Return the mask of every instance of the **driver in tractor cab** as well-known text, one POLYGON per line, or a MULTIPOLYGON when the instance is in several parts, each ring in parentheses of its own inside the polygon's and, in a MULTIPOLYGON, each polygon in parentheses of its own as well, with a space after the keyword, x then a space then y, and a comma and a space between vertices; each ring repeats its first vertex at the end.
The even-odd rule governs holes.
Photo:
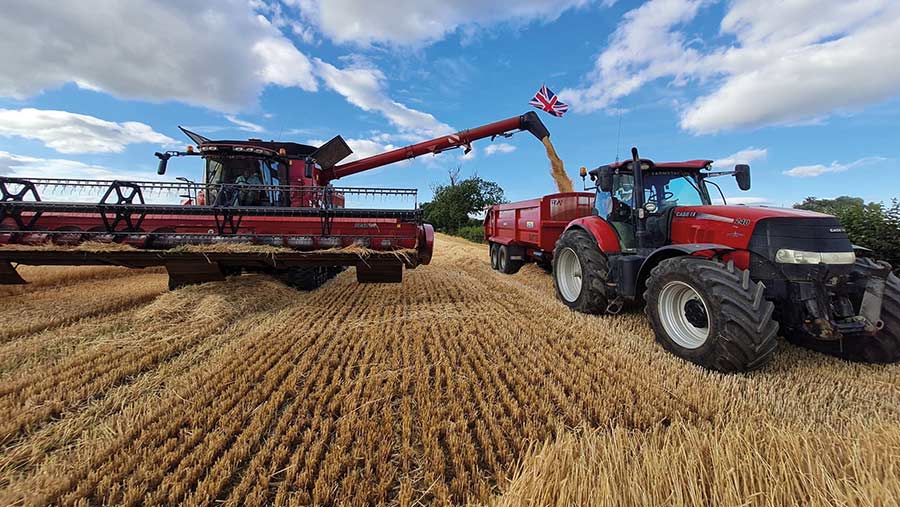
POLYGON ((630 249, 635 247, 635 238, 632 225, 632 212, 634 204, 634 193, 633 176, 626 174, 621 174, 613 176, 613 189, 609 194, 603 193, 598 194, 597 207, 599 216, 604 217, 614 228, 619 238, 622 249, 630 249))
POLYGON ((257 173, 246 168, 242 174, 235 179, 235 183, 239 188, 239 204, 242 206, 255 206, 259 205, 259 196, 260 192, 258 186, 263 185, 257 173))

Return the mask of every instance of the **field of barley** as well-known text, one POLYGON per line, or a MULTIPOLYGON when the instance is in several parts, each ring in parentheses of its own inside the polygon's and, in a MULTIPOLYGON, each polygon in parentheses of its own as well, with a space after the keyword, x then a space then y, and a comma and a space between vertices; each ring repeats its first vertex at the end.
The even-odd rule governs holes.
POLYGON ((267 277, 253 275, 167 292, 165 273, 111 268, 22 268, 28 287, 0 287, 0 505, 376 505, 819 505, 898 505, 900 494, 900 367, 851 364, 783 344, 774 362, 760 372, 729 376, 706 372, 658 348, 641 313, 599 318, 572 313, 555 300, 551 278, 533 265, 510 277, 490 270, 486 247, 439 235, 433 264, 406 272, 402 285, 359 285, 348 271, 312 293, 298 293, 267 277))

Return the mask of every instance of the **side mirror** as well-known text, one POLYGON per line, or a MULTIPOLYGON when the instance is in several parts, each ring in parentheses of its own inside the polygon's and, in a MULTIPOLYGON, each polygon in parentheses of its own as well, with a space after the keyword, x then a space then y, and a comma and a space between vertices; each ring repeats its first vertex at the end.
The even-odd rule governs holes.
POLYGON ((157 152, 155 154, 160 160, 158 165, 157 174, 160 175, 164 175, 166 171, 167 167, 167 163, 170 155, 157 152))
POLYGON ((598 171, 598 188, 603 192, 611 192, 613 185, 613 178, 612 169, 608 168, 603 168, 598 171))
POLYGON ((751 188, 750 167, 746 164, 739 164, 735 166, 734 175, 738 186, 742 191, 746 191, 751 188))

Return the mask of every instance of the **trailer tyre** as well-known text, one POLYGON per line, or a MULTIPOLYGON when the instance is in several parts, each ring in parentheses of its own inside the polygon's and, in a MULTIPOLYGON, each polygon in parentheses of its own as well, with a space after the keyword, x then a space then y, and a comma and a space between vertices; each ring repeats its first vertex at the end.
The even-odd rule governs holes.
POLYGON ((652 270, 644 297, 646 304, 645 311, 655 332, 656 340, 666 349, 680 357, 709 369, 728 373, 752 370, 761 367, 771 359, 776 349, 778 323, 773 318, 774 304, 764 298, 765 285, 750 281, 749 271, 735 268, 731 261, 727 264, 694 257, 686 256, 664 260, 652 270))
POLYGON ((490 243, 490 260, 491 268, 495 270, 499 270, 499 264, 498 255, 499 245, 495 243, 490 243))
POLYGON ((510 250, 508 246, 504 245, 499 245, 498 252, 498 270, 505 274, 513 274, 519 271, 522 265, 522 260, 512 260, 510 257, 510 250))
POLYGON ((571 309, 588 314, 604 314, 608 306, 607 278, 609 273, 607 259, 593 238, 583 230, 574 229, 564 233, 556 243, 553 256, 552 269, 555 289, 558 299, 571 309))
POLYGON ((860 336, 849 338, 845 340, 827 341, 820 340, 800 332, 793 333, 787 336, 789 341, 803 347, 850 361, 870 363, 893 363, 900 362, 900 280, 895 274, 889 274, 885 282, 881 313, 883 328, 871 336, 860 336))

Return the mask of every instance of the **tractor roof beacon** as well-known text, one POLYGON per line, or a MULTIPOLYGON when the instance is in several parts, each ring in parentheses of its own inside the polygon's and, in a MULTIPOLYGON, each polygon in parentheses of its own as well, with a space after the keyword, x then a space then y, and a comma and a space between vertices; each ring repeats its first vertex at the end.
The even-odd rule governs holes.
POLYGON ((864 257, 864 248, 852 245, 836 217, 802 210, 711 203, 711 192, 726 200, 713 177, 733 175, 742 191, 750 188, 750 166, 738 165, 730 171, 712 171, 710 160, 660 163, 640 158, 635 147, 629 160, 582 171, 595 185, 582 192, 554 194, 542 198, 491 207, 485 216, 485 234, 493 257, 507 262, 491 262, 504 272, 513 274, 523 262, 535 261, 553 273, 558 299, 571 308, 585 313, 616 314, 627 304, 643 303, 659 344, 675 354, 710 369, 728 373, 759 368, 773 357, 778 334, 799 345, 849 360, 879 363, 900 362, 900 282, 887 263, 864 257))

